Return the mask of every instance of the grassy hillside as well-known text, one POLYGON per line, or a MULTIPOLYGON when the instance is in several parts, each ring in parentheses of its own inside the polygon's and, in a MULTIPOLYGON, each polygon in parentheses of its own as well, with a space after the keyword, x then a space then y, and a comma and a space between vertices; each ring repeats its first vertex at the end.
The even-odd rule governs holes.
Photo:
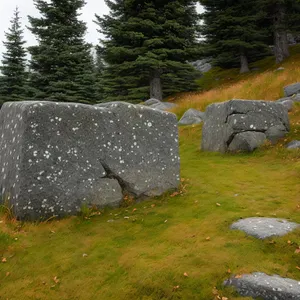
MULTIPOLYGON (((113 210, 106 209, 88 218, 74 217, 58 221, 54 220, 40 224, 31 224, 5 220, 3 213, 0 222, 0 299, 144 299, 193 299, 208 300, 213 299, 234 300, 243 299, 230 289, 222 287, 222 282, 231 275, 257 271, 289 277, 300 280, 300 254, 294 253, 300 246, 300 230, 283 237, 262 241, 246 236, 242 232, 229 230, 230 224, 240 218, 256 216, 281 217, 300 223, 300 150, 288 151, 283 146, 289 141, 300 136, 300 106, 296 106, 295 110, 290 114, 292 126, 291 133, 275 147, 267 145, 252 154, 227 155, 203 153, 199 150, 202 126, 180 127, 180 141, 182 186, 179 194, 170 194, 127 207, 113 210)), ((296 54, 294 58, 284 64, 285 70, 277 73, 273 69, 228 83, 224 81, 223 86, 211 91, 180 96, 178 114, 190 107, 204 109, 207 103, 235 98, 276 99, 282 95, 282 86, 300 80, 300 54, 296 54)))
POLYGON ((283 87, 287 85, 300 81, 300 44, 291 48, 292 56, 281 65, 276 65, 273 57, 268 57, 263 60, 252 64, 251 67, 257 70, 247 74, 239 74, 239 69, 222 70, 218 68, 214 68, 200 79, 199 85, 210 90, 198 92, 178 95, 169 99, 176 102, 180 105, 174 112, 181 116, 185 110, 191 107, 201 110, 205 110, 206 106, 214 102, 219 102, 234 99, 248 99, 271 100, 275 100, 283 97, 283 87), (284 71, 275 71, 280 67, 284 67, 284 71))

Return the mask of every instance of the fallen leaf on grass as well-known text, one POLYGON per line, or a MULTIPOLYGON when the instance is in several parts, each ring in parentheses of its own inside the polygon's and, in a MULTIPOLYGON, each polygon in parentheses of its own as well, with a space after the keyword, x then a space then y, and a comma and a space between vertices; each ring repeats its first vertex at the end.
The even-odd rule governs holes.
POLYGON ((220 207, 222 205, 220 203, 216 203, 216 206, 220 207))
POLYGON ((228 268, 227 273, 230 274, 231 272, 230 268, 229 270, 228 268))
POLYGON ((175 291, 179 289, 181 287, 178 285, 173 287, 173 291, 175 291))
POLYGON ((300 270, 300 267, 298 266, 296 266, 296 269, 300 270))
POLYGON ((7 278, 10 274, 10 272, 7 272, 6 275, 7 278))
POLYGON ((81 256, 85 257, 89 256, 85 253, 81 256))
POLYGON ((151 207, 154 208, 155 206, 155 204, 152 204, 151 207))
POLYGON ((132 212, 138 211, 137 210, 137 208, 134 208, 132 212))
POLYGON ((170 195, 170 197, 174 197, 180 194, 178 192, 174 192, 174 193, 170 195))
POLYGON ((214 287, 212 291, 213 295, 217 296, 219 293, 216 287, 214 287))
POLYGON ((295 250, 295 254, 300 254, 300 248, 299 248, 295 250))
POLYGON ((210 237, 208 237, 207 236, 206 241, 210 241, 210 237))
POLYGON ((53 280, 57 285, 60 281, 56 275, 53 279, 53 280))
POLYGON ((6 263, 7 261, 7 260, 4 256, 1 261, 3 262, 1 263, 6 263))
POLYGON ((186 271, 183 275, 186 277, 188 277, 188 273, 187 275, 186 271))
POLYGON ((227 297, 223 297, 220 299, 224 300, 228 300, 228 298, 227 297))

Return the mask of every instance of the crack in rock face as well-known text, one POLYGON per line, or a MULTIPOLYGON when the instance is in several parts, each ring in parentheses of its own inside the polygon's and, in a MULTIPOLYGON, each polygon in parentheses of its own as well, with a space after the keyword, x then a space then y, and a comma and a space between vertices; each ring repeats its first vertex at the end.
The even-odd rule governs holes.
POLYGON ((129 193, 137 198, 161 195, 168 190, 178 187, 180 180, 180 171, 177 118, 174 114, 156 110, 147 107, 125 103, 108 103, 93 106, 85 104, 26 101, 5 103, 0 112, 1 149, 0 162, 1 171, 0 176, 2 201, 8 200, 18 218, 34 220, 77 213, 83 205, 110 206, 118 206, 123 198, 123 193, 129 193))
POLYGON ((201 147, 203 151, 219 152, 223 153, 228 152, 240 152, 238 151, 250 152, 254 150, 262 144, 266 139, 274 143, 287 134, 290 129, 288 113, 285 107, 280 103, 264 101, 236 100, 232 100, 226 102, 213 104, 208 107, 205 113, 205 117, 202 135, 202 143, 201 147))
POLYGON ((225 281, 224 284, 226 286, 231 286, 235 287, 238 292, 241 296, 257 298, 259 297, 266 300, 300 300, 300 282, 292 279, 286 278, 281 277, 276 275, 270 276, 266 274, 257 272, 252 274, 247 274, 231 278, 225 281))

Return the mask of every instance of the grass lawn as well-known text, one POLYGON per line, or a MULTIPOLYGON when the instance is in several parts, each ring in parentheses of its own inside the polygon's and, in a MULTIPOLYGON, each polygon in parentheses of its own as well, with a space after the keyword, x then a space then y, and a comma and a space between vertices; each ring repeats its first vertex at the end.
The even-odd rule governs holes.
MULTIPOLYGON (((300 135, 300 105, 290 114, 292 126, 290 135, 275 147, 267 145, 252 154, 225 155, 200 152, 201 126, 180 128, 180 144, 182 171, 182 194, 169 194, 124 208, 104 210, 88 219, 74 217, 37 224, 6 221, 4 214, 0 215, 0 299, 135 299, 198 299, 202 300, 219 299, 242 299, 231 288, 222 288, 222 282, 230 276, 256 271, 264 272, 300 280, 300 254, 294 253, 300 244, 300 230, 283 237, 261 241, 229 228, 230 224, 240 218, 259 216, 284 218, 300 223, 300 150, 289 151, 284 148, 284 144, 300 135)), ((300 68, 290 60, 282 73, 267 71, 254 78, 201 94, 187 95, 179 101, 178 114, 188 106, 197 108, 204 107, 210 102, 230 99, 232 94, 241 97, 243 92, 250 91, 244 98, 261 95, 266 99, 269 93, 262 92, 264 79, 266 88, 275 87, 270 90, 270 99, 279 96, 283 85, 300 77, 300 68)))

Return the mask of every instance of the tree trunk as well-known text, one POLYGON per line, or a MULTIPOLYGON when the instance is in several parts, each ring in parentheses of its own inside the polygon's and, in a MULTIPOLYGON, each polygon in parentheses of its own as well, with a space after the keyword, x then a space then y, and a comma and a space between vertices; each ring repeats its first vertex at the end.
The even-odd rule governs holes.
POLYGON ((155 71, 157 72, 154 72, 153 76, 150 80, 150 98, 154 98, 161 101, 163 97, 162 96, 162 87, 160 75, 159 71, 155 71))
POLYGON ((280 63, 285 59, 290 56, 288 43, 286 25, 286 9, 284 5, 277 4, 276 11, 274 15, 274 50, 276 61, 276 63, 280 63))
POLYGON ((248 61, 247 57, 243 51, 240 55, 240 64, 241 62, 240 74, 250 72, 248 61))

